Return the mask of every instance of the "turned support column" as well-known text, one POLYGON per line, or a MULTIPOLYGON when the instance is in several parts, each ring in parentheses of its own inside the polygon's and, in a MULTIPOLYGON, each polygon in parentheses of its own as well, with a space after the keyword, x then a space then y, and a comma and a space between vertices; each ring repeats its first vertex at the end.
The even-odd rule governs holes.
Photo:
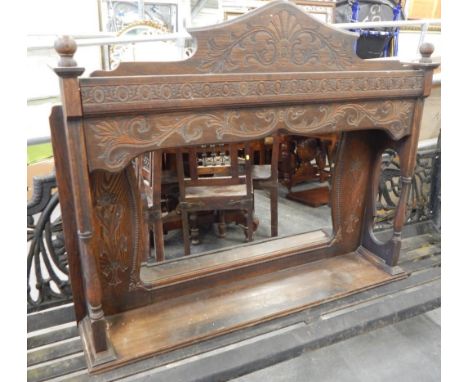
POLYGON ((423 96, 418 99, 414 111, 411 131, 411 135, 403 140, 398 146, 398 151, 400 159, 400 176, 401 188, 399 201, 395 213, 393 224, 393 235, 391 240, 394 244, 393 253, 392 266, 397 264, 401 247, 401 234, 403 226, 406 221, 406 214, 408 199, 410 193, 416 162, 417 151, 423 111, 424 99, 431 93, 433 70, 439 64, 434 64, 430 56, 431 56, 434 50, 434 46, 429 43, 423 43, 420 48, 421 60, 413 65, 419 68, 425 70, 425 82, 423 92, 423 96))
POLYGON ((84 319, 86 328, 96 354, 109 351, 109 346, 106 333, 106 323, 102 306, 102 290, 95 256, 96 250, 96 242, 93 225, 93 210, 86 152, 82 120, 82 112, 78 78, 84 71, 84 68, 78 67, 73 57, 77 47, 75 41, 67 36, 61 36, 55 43, 55 48, 60 57, 58 65, 54 70, 60 79, 61 100, 63 108, 66 142, 66 149, 68 153, 69 167, 74 210, 76 218, 78 240, 88 318, 84 319))
POLYGON ((420 48, 421 58, 418 62, 409 63, 414 68, 424 70, 424 85, 421 96, 417 98, 413 114, 411 130, 409 135, 393 145, 398 152, 400 160, 400 174, 401 184, 400 197, 395 212, 393 223, 393 234, 391 239, 384 243, 377 240, 373 232, 374 218, 373 210, 375 209, 375 198, 378 181, 380 174, 380 160, 377 165, 377 162, 380 158, 382 150, 376 152, 376 165, 373 176, 373 183, 369 188, 369 203, 367 209, 365 227, 362 241, 362 245, 385 261, 388 266, 395 266, 398 262, 401 246, 401 240, 402 228, 406 221, 406 213, 408 198, 410 193, 416 160, 420 128, 424 103, 424 99, 430 95, 432 84, 433 69, 440 64, 434 63, 430 57, 434 49, 432 45, 428 43, 423 43, 420 48))

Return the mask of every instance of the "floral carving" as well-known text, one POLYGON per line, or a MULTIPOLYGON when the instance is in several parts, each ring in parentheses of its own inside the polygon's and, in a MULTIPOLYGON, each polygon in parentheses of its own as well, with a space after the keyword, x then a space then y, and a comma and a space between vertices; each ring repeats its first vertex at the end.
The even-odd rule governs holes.
POLYGON ((345 35, 341 36, 311 18, 299 18, 288 10, 284 9, 266 19, 270 21, 265 25, 254 25, 247 23, 244 31, 239 34, 231 33, 215 38, 211 38, 208 42, 207 56, 197 68, 202 72, 230 72, 242 68, 264 68, 274 64, 283 67, 291 65, 300 66, 312 64, 317 68, 332 70, 341 69, 352 64, 353 58, 351 41, 349 37, 345 35), (302 25, 301 20, 307 20, 306 24, 302 25))
MULTIPOLYGON (((98 146, 97 157, 102 164, 93 163, 94 168, 120 169, 134 156, 144 151, 161 147, 167 147, 194 142, 209 141, 225 141, 226 137, 254 138, 264 136, 282 127, 292 133, 303 134, 314 132, 325 132, 372 128, 386 129, 396 140, 405 135, 410 129, 414 105, 414 101, 393 100, 384 102, 340 103, 317 105, 282 107, 250 108, 234 110, 219 110, 203 114, 194 114, 184 112, 162 115, 137 116, 132 118, 124 117, 116 117, 111 120, 87 120, 87 140, 91 147, 98 146)), ((96 160, 92 154, 91 161, 96 160)))
POLYGON ((101 224, 103 241, 101 242, 101 246, 99 258, 102 273, 105 277, 109 286, 116 286, 122 282, 120 274, 126 272, 128 267, 125 263, 127 256, 127 237, 121 233, 119 229, 121 222, 121 217, 123 210, 123 206, 117 203, 117 198, 115 194, 108 193, 100 196, 97 201, 96 211, 96 215, 101 224))

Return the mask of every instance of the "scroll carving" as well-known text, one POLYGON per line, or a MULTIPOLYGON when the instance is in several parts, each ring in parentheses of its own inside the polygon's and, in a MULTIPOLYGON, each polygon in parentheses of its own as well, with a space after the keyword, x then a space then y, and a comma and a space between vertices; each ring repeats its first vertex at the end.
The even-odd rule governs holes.
POLYGON ((124 167, 133 156, 148 150, 200 142, 213 142, 235 140, 235 138, 252 139, 261 137, 279 129, 285 129, 292 133, 303 134, 377 128, 386 130, 396 140, 407 134, 410 129, 414 106, 414 100, 389 100, 384 102, 373 101, 357 103, 337 103, 300 106, 254 108, 231 110, 219 110, 208 113, 195 114, 187 112, 168 114, 141 115, 134 117, 115 117, 111 119, 88 119, 85 126, 88 145, 97 155, 91 154, 91 167, 116 171, 124 167))
POLYGON ((264 69, 271 66, 295 67, 311 64, 318 70, 339 70, 351 66, 355 56, 349 54, 352 50, 351 40, 346 34, 340 35, 313 19, 304 17, 300 14, 296 16, 297 9, 283 9, 269 17, 260 18, 264 23, 255 24, 247 22, 243 30, 238 33, 225 33, 218 37, 208 39, 207 55, 197 69, 203 72, 230 72, 240 69, 264 69))

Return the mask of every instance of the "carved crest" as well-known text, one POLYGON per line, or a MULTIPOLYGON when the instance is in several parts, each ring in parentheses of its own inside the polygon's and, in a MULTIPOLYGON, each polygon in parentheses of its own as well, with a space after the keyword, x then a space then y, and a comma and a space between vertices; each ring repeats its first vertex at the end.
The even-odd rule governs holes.
POLYGON ((286 4, 280 7, 279 5, 261 16, 257 16, 260 23, 244 22, 237 32, 226 31, 208 39, 206 55, 197 69, 204 72, 231 72, 239 70, 260 70, 275 66, 275 69, 300 67, 313 65, 315 69, 333 70, 342 69, 352 64, 351 46, 349 36, 330 33, 329 27, 327 27, 320 22, 304 14, 297 8, 286 4))
POLYGON ((185 61, 177 62, 177 68, 174 68, 174 63, 160 62, 149 67, 142 63, 123 63, 114 71, 96 71, 91 76, 113 76, 133 74, 150 75, 162 74, 188 73, 246 73, 271 71, 282 72, 332 71, 351 68, 362 63, 361 59, 357 57, 354 51, 354 45, 357 38, 356 34, 337 29, 318 20, 290 2, 280 0, 271 2, 234 20, 213 26, 189 29, 188 31, 197 43, 194 55, 185 61))

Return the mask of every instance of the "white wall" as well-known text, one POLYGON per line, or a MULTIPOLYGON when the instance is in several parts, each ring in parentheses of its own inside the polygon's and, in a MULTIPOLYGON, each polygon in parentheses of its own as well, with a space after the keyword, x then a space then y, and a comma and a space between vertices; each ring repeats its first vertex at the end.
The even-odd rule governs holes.
POLYGON ((99 31, 98 0, 42 0, 38 1, 29 1, 27 13, 28 17, 27 30, 27 34, 69 34, 92 33, 99 31))

